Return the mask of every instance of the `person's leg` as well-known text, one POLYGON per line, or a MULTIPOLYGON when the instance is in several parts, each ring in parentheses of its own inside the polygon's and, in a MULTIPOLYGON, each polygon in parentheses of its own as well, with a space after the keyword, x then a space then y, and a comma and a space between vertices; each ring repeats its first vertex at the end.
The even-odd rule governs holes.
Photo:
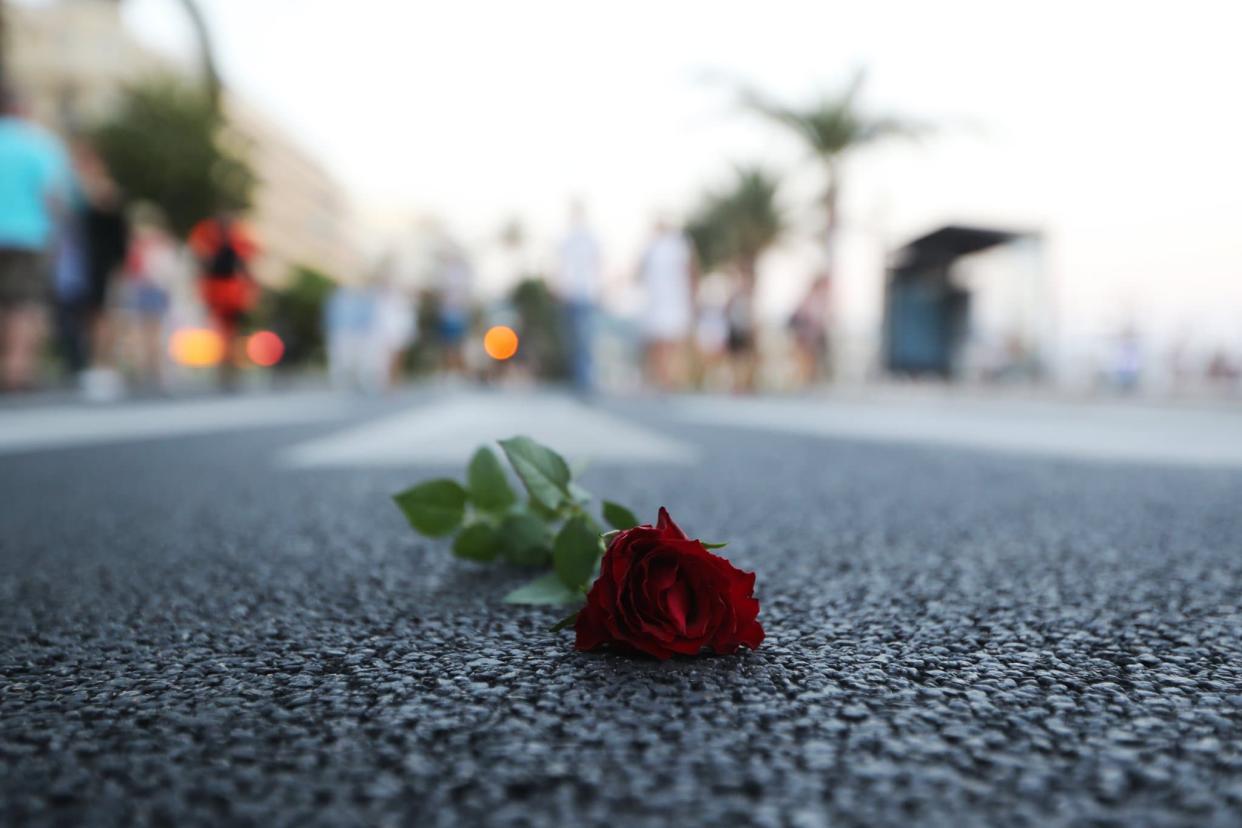
POLYGON ((114 347, 114 328, 111 314, 106 306, 93 309, 88 318, 90 362, 91 366, 97 368, 111 368, 115 362, 114 347))
POLYGON ((235 391, 238 383, 240 357, 238 332, 239 328, 239 322, 235 314, 221 314, 216 321, 215 327, 221 339, 222 347, 222 353, 218 368, 218 381, 220 389, 224 391, 235 391))
POLYGON ((87 352, 84 325, 84 310, 78 303, 71 301, 58 301, 55 305, 55 328, 66 369, 75 376, 81 373, 87 366, 87 352))
POLYGON ((735 390, 739 393, 748 394, 753 393, 755 389, 755 378, 757 358, 757 353, 753 347, 746 347, 737 353, 737 367, 736 386, 735 390))
POLYGON ((389 357, 388 383, 390 388, 395 388, 399 386, 403 380, 405 357, 409 346, 403 346, 391 349, 389 357))
POLYGON ((593 334, 593 308, 588 304, 574 303, 569 306, 571 361, 574 385, 581 393, 590 393, 594 387, 593 334))
POLYGON ((671 377, 670 390, 684 391, 688 383, 689 373, 688 359, 690 344, 688 336, 670 343, 671 355, 670 359, 671 367, 671 377))
POLYGON ((677 379, 676 372, 677 342, 663 339, 652 342, 653 368, 652 372, 656 387, 662 391, 671 391, 675 389, 677 379))
POLYGON ((33 386, 38 352, 44 330, 42 307, 27 303, 3 312, 2 333, 3 344, 0 348, 4 356, 2 369, 0 369, 0 384, 7 391, 24 390, 33 386))
POLYGON ((0 390, 21 390, 31 387, 34 382, 40 345, 44 334, 44 307, 48 297, 50 278, 44 258, 36 251, 0 249, 0 390))
POLYGON ((658 388, 661 384, 660 341, 653 339, 646 342, 644 357, 644 369, 645 379, 648 386, 658 388))
POLYGON ((162 387, 162 366, 163 360, 162 345, 163 319, 158 315, 148 314, 141 317, 140 326, 140 343, 143 380, 156 388, 162 387))

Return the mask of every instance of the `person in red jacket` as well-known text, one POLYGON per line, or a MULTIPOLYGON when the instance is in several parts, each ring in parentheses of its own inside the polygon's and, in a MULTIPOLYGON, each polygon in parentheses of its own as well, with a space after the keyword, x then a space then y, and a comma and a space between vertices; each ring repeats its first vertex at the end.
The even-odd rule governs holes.
POLYGON ((227 212, 198 222, 191 232, 188 241, 198 263, 200 296, 209 313, 213 325, 224 342, 224 354, 220 364, 220 379, 223 387, 230 388, 235 385, 242 344, 239 337, 241 322, 254 305, 258 296, 258 288, 250 269, 250 263, 258 252, 258 244, 244 225, 227 212))

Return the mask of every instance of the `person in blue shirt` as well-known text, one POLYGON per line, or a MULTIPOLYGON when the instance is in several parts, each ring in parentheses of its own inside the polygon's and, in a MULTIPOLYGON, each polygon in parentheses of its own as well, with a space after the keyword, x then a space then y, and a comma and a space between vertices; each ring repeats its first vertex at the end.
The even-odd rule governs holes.
POLYGON ((39 345, 43 334, 44 311, 51 289, 50 256, 59 216, 69 198, 71 174, 67 151, 57 138, 24 118, 18 99, 11 90, 0 90, 0 391, 28 389, 33 383, 39 345))

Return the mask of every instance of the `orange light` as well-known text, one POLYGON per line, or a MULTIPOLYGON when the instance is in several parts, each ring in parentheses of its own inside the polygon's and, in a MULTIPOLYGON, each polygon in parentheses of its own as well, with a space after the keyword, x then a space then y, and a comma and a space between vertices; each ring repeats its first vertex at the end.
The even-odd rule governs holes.
POLYGON ((211 366, 220 362, 224 354, 224 342, 218 333, 211 329, 197 328, 182 328, 172 334, 169 344, 169 353, 172 359, 182 365, 197 367, 211 366))
POLYGON ((484 338, 484 349, 487 354, 494 359, 502 361, 510 358, 515 355, 518 349, 519 341, 517 334, 513 329, 506 326, 494 326, 487 331, 484 338))
POLYGON ((249 359, 257 365, 264 367, 269 367, 278 363, 282 357, 285 349, 283 342, 278 335, 270 331, 260 331, 253 334, 247 339, 246 348, 246 353, 249 359))

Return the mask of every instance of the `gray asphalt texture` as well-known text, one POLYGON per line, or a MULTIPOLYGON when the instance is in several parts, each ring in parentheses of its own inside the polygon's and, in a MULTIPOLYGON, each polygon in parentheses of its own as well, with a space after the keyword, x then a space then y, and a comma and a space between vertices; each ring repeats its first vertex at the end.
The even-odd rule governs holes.
POLYGON ((663 662, 573 651, 571 635, 545 632, 558 611, 508 607, 497 601, 523 574, 464 563, 407 530, 387 495, 435 470, 282 471, 270 463, 276 449, 334 428, 321 425, 24 454, 0 459, 0 824, 9 825, 914 825, 1242 825, 1242 476, 1230 472, 1078 463, 929 448, 873 445, 662 423, 659 403, 625 405, 626 414, 704 448, 700 467, 592 468, 583 482, 650 515, 663 503, 691 533, 731 542, 725 552, 740 567, 756 570, 767 641, 756 653, 663 662))

